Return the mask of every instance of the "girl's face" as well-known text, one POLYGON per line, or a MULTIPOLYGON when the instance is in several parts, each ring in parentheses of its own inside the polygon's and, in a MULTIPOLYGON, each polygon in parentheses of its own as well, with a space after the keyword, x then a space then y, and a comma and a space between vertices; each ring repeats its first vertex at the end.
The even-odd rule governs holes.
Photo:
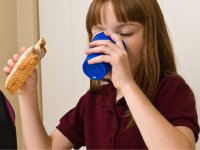
POLYGON ((107 2, 103 7, 101 11, 101 14, 102 24, 95 26, 92 27, 92 33, 93 37, 98 33, 103 31, 107 31, 115 33, 120 34, 122 38, 126 45, 127 49, 128 57, 129 57, 129 61, 132 73, 135 74, 139 65, 140 65, 142 56, 143 40, 143 25, 137 22, 127 22, 129 23, 118 22, 113 8, 111 2, 107 2))

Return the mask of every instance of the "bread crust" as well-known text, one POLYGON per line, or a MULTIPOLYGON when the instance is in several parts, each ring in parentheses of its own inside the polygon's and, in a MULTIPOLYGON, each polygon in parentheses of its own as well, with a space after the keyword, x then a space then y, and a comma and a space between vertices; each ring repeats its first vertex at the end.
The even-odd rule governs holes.
POLYGON ((20 56, 20 57, 17 63, 7 78, 6 82, 5 83, 5 87, 8 91, 9 93, 13 95, 24 83, 28 77, 32 72, 38 63, 39 63, 40 59, 42 59, 46 52, 46 50, 44 47, 44 45, 47 43, 43 40, 45 39, 40 39, 36 45, 28 48, 26 52, 20 56))

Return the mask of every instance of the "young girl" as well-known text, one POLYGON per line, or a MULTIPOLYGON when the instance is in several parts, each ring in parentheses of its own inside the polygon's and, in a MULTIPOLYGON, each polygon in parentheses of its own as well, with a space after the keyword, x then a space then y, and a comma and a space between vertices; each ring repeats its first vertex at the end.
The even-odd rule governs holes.
MULTIPOLYGON (((178 149, 195 149, 195 140, 198 141, 199 128, 194 96, 190 88, 181 77, 177 75, 172 48, 162 13, 156 0, 93 0, 88 11, 86 25, 90 41, 97 33, 104 31, 106 35, 111 37, 115 44, 109 41, 103 40, 96 41, 89 43, 90 49, 85 51, 86 54, 97 53, 102 53, 106 54, 91 59, 88 63, 92 64, 102 62, 106 62, 111 64, 112 68, 111 72, 107 74, 104 80, 98 81, 91 81, 91 89, 83 95, 76 106, 67 113, 60 119, 60 123, 49 136, 46 132, 39 115, 37 99, 37 74, 36 70, 31 74, 27 81, 18 92, 22 121, 23 131, 27 148, 54 148, 62 149, 85 146, 88 149, 178 149), (126 51, 125 49, 122 40, 126 43, 126 51)), ((14 59, 9 60, 8 66, 4 68, 5 72, 9 73, 20 55, 14 55, 14 59)))

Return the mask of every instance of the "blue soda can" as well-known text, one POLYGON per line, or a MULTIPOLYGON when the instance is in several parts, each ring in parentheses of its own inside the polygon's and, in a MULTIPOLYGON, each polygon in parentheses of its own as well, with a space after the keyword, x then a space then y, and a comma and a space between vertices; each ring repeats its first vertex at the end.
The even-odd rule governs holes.
MULTIPOLYGON (((93 53, 88 55, 87 55, 86 59, 84 61, 82 66, 83 70, 83 71, 90 79, 95 80, 100 80, 104 78, 107 73, 111 71, 111 65, 109 63, 101 62, 103 63, 88 64, 88 60, 89 60, 95 57, 101 55, 105 55, 101 53, 93 53)), ((92 41, 101 40, 109 40, 115 44, 115 43, 110 37, 105 35, 104 32, 101 32, 97 34, 92 40, 92 41)), ((125 49, 126 47, 124 43, 125 49)))

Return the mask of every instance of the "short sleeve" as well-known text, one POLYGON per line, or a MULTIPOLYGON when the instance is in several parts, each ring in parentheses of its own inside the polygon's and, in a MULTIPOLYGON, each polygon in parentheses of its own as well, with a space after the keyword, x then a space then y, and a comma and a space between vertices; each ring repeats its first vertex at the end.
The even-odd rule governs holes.
POLYGON ((80 148, 80 147, 85 145, 84 134, 84 123, 83 119, 84 113, 84 102, 87 98, 88 96, 87 92, 84 96, 82 96, 77 105, 63 116, 60 120, 60 122, 58 126, 56 128, 65 136, 71 141, 74 146, 75 144, 75 148, 80 148))
POLYGON ((195 99, 193 94, 190 88, 186 83, 181 77, 174 75, 172 75, 162 80, 160 86, 156 100, 156 106, 159 111, 169 122, 175 126, 186 126, 193 130, 196 140, 197 142, 198 138, 199 130, 198 118, 196 108, 195 99))

